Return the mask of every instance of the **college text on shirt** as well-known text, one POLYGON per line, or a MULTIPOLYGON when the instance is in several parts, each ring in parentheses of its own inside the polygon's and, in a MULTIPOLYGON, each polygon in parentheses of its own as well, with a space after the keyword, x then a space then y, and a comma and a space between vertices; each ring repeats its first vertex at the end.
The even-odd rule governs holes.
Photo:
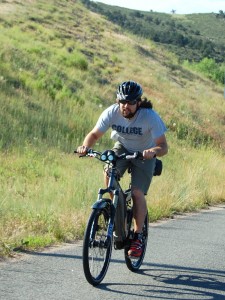
POLYGON ((142 128, 140 127, 127 127, 119 125, 112 124, 112 129, 118 132, 118 133, 129 134, 139 135, 143 135, 142 130, 142 128))

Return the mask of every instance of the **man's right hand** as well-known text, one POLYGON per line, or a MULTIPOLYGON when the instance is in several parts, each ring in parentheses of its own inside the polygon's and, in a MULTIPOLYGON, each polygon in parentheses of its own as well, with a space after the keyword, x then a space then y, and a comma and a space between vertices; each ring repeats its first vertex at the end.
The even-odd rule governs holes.
POLYGON ((78 149, 77 147, 76 152, 82 155, 85 155, 87 152, 88 148, 85 146, 78 146, 78 149))

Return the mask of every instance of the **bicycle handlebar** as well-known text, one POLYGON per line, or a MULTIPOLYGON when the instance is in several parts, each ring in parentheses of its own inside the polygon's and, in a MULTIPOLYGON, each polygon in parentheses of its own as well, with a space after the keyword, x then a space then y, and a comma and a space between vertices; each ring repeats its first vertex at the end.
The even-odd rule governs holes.
POLYGON ((137 151, 131 154, 126 155, 126 159, 144 159, 143 156, 142 152, 137 151))
MULTIPOLYGON (((100 152, 92 149, 87 149, 86 154, 78 156, 81 157, 94 157, 104 162, 114 162, 121 159, 128 159, 126 160, 134 159, 144 159, 142 153, 138 151, 132 153, 126 154, 128 153, 124 153, 120 155, 118 155, 112 150, 105 150, 104 152, 100 152)), ((74 153, 77 154, 79 153, 75 150, 74 153)))

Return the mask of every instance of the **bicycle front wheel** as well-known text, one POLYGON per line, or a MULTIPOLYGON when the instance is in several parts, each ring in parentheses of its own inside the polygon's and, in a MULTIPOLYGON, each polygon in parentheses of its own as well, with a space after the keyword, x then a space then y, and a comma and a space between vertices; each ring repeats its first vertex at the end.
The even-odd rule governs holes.
POLYGON ((109 213, 107 209, 104 208, 100 209, 94 209, 91 214, 87 225, 84 237, 83 248, 83 265, 84 273, 86 278, 89 283, 95 286, 99 284, 104 278, 108 269, 109 264, 111 256, 112 248, 112 243, 111 239, 107 239, 107 231, 109 220, 109 213))
MULTIPOLYGON (((142 264, 145 254, 147 246, 148 237, 149 221, 148 216, 148 212, 147 214, 144 223, 142 231, 142 244, 143 244, 142 248, 142 252, 141 256, 136 258, 134 257, 129 257, 128 254, 130 243, 125 247, 125 261, 128 268, 130 270, 134 272, 135 272, 139 269, 142 264)), ((128 231, 129 237, 129 239, 132 239, 134 234, 134 224, 133 213, 132 208, 129 212, 127 220, 127 224, 129 232, 128 231)))

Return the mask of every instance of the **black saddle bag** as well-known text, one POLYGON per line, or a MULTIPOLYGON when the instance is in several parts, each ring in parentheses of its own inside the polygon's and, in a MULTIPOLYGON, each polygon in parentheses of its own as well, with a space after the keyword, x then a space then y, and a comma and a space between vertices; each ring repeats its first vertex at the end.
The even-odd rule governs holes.
POLYGON ((153 175, 154 176, 160 176, 162 172, 163 166, 162 161, 156 158, 155 169, 153 175))

